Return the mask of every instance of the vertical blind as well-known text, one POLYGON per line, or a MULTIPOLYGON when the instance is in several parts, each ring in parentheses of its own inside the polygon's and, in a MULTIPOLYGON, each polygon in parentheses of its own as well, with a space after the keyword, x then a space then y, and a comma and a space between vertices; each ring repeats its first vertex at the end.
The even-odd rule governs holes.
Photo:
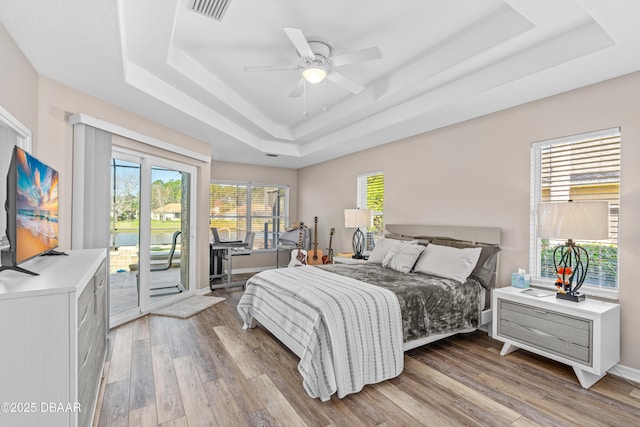
MULTIPOLYGON (((534 174, 536 193, 534 199, 534 205, 547 202, 590 201, 609 201, 609 238, 604 240, 576 242, 587 250, 590 260, 587 278, 585 283, 609 288, 617 288, 618 255, 618 233, 620 202, 619 194, 620 180, 620 130, 617 128, 555 141, 535 143, 533 148, 539 161, 534 174)), ((553 249, 563 241, 537 239, 535 235, 540 277, 556 279, 552 257, 553 249)))

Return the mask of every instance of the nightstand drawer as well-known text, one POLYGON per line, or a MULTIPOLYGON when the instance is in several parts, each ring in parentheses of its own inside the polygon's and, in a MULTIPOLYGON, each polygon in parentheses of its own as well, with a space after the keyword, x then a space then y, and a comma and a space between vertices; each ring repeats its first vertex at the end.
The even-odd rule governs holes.
POLYGON ((588 365, 592 365, 592 322, 587 319, 581 319, 565 314, 499 299, 498 334, 515 340, 588 365))

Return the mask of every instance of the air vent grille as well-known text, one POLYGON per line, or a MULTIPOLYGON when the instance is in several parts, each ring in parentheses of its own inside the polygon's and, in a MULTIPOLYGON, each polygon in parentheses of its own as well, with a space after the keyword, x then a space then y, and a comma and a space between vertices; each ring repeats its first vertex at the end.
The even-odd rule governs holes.
POLYGON ((214 19, 221 22, 232 0, 194 0, 192 10, 198 13, 205 15, 214 19))

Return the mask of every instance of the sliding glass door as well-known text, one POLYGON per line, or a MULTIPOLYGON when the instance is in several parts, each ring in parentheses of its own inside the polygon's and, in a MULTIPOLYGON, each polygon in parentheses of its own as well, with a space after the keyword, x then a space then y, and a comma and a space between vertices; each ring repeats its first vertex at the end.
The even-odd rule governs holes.
POLYGON ((110 303, 111 325, 118 324, 184 297, 192 293, 193 263, 189 255, 191 251, 193 215, 192 205, 194 190, 193 186, 195 170, 192 166, 132 151, 114 147, 111 165, 111 240, 110 303))

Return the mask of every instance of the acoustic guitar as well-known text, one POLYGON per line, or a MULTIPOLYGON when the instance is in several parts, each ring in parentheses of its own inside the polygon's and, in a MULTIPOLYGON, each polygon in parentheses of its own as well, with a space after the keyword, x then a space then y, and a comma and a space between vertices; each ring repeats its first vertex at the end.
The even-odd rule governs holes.
POLYGON ((304 223, 300 221, 299 230, 299 239, 297 249, 292 250, 291 255, 291 259, 287 267, 293 267, 298 266, 307 265, 307 250, 302 249, 302 245, 304 228, 304 223))
POLYGON ((313 245, 314 249, 309 252, 307 261, 309 265, 318 265, 323 264, 322 257, 323 259, 323 252, 320 250, 318 250, 318 242, 317 240, 318 236, 317 227, 318 219, 317 215, 314 219, 314 243, 313 245))
POLYGON ((335 228, 331 228, 330 233, 330 235, 329 246, 327 251, 327 255, 323 256, 322 258, 323 264, 332 264, 334 263, 333 259, 332 238, 334 234, 335 230, 335 228))

